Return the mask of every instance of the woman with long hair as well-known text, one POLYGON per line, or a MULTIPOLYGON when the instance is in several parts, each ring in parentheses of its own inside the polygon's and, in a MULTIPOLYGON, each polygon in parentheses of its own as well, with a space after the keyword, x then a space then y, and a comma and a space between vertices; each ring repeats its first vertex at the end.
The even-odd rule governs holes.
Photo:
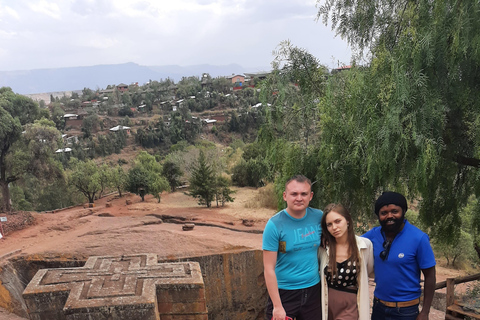
POLYGON ((334 203, 327 206, 324 212, 321 223, 322 229, 322 245, 318 252, 322 290, 322 320, 370 320, 370 309, 368 283, 368 276, 373 277, 373 246, 369 239, 356 236, 354 232, 352 218, 348 211, 343 205, 334 203))

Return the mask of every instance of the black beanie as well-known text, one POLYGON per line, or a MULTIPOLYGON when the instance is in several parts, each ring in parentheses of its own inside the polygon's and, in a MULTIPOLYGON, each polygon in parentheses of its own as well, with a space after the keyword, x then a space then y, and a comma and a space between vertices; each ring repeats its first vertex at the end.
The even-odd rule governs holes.
POLYGON ((379 210, 384 206, 392 204, 400 207, 403 209, 403 213, 404 213, 408 210, 406 198, 401 194, 396 192, 386 191, 387 192, 383 192, 381 196, 376 200, 375 205, 375 213, 378 217, 379 213, 379 210))

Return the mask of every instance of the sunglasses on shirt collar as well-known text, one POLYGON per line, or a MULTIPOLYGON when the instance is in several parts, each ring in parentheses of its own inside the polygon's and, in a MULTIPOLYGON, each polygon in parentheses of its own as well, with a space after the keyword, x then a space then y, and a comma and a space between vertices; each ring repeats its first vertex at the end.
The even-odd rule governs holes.
POLYGON ((385 240, 383 244, 384 251, 380 252, 380 257, 384 262, 388 257, 389 253, 392 242, 388 240, 385 240))

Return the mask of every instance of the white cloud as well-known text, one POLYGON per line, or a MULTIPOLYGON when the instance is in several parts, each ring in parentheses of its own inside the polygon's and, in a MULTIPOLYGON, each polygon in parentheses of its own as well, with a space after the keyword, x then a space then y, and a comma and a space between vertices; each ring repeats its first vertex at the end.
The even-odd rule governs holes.
POLYGON ((12 8, 8 6, 4 6, 6 7, 0 7, 0 17, 2 16, 1 12, 3 12, 8 15, 16 19, 17 21, 19 18, 19 16, 17 12, 12 8))
POLYGON ((30 4, 30 9, 38 13, 41 13, 49 16, 52 18, 56 19, 60 19, 61 17, 60 9, 57 3, 51 2, 49 2, 45 0, 40 0, 42 1, 35 1, 31 3, 30 4))
POLYGON ((237 63, 244 66, 268 66, 273 58, 271 51, 283 40, 290 39, 293 44, 306 49, 319 58, 322 63, 330 64, 333 55, 348 65, 350 53, 344 41, 334 37, 329 27, 315 21, 317 10, 314 0, 97 0, 15 0, 4 6, 5 0, 0 0, 0 36, 3 52, 0 61, 0 71, 133 62, 143 65, 163 65, 224 64, 237 63))

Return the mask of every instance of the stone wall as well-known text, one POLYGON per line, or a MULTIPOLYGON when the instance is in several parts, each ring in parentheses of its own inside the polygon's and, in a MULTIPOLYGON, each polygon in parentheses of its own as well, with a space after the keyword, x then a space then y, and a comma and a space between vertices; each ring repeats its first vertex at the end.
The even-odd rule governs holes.
MULTIPOLYGON (((205 296, 209 320, 252 320, 263 319, 264 312, 267 296, 263 273, 263 262, 261 249, 251 251, 242 251, 172 260, 167 261, 171 262, 194 261, 199 263, 205 287, 205 296)), ((22 297, 22 293, 39 269, 82 267, 85 263, 85 257, 62 256, 51 257, 36 255, 30 256, 18 257, 8 261, 0 261, 0 306, 23 317, 28 317, 26 304, 22 297)), ((167 262, 165 259, 158 262, 167 262)))
POLYGON ((263 271, 263 256, 261 250, 252 250, 233 253, 228 253, 197 257, 185 259, 180 259, 177 261, 196 261, 200 264, 206 289, 206 300, 210 320, 250 320, 263 319, 266 302, 268 295, 266 289, 263 271))

